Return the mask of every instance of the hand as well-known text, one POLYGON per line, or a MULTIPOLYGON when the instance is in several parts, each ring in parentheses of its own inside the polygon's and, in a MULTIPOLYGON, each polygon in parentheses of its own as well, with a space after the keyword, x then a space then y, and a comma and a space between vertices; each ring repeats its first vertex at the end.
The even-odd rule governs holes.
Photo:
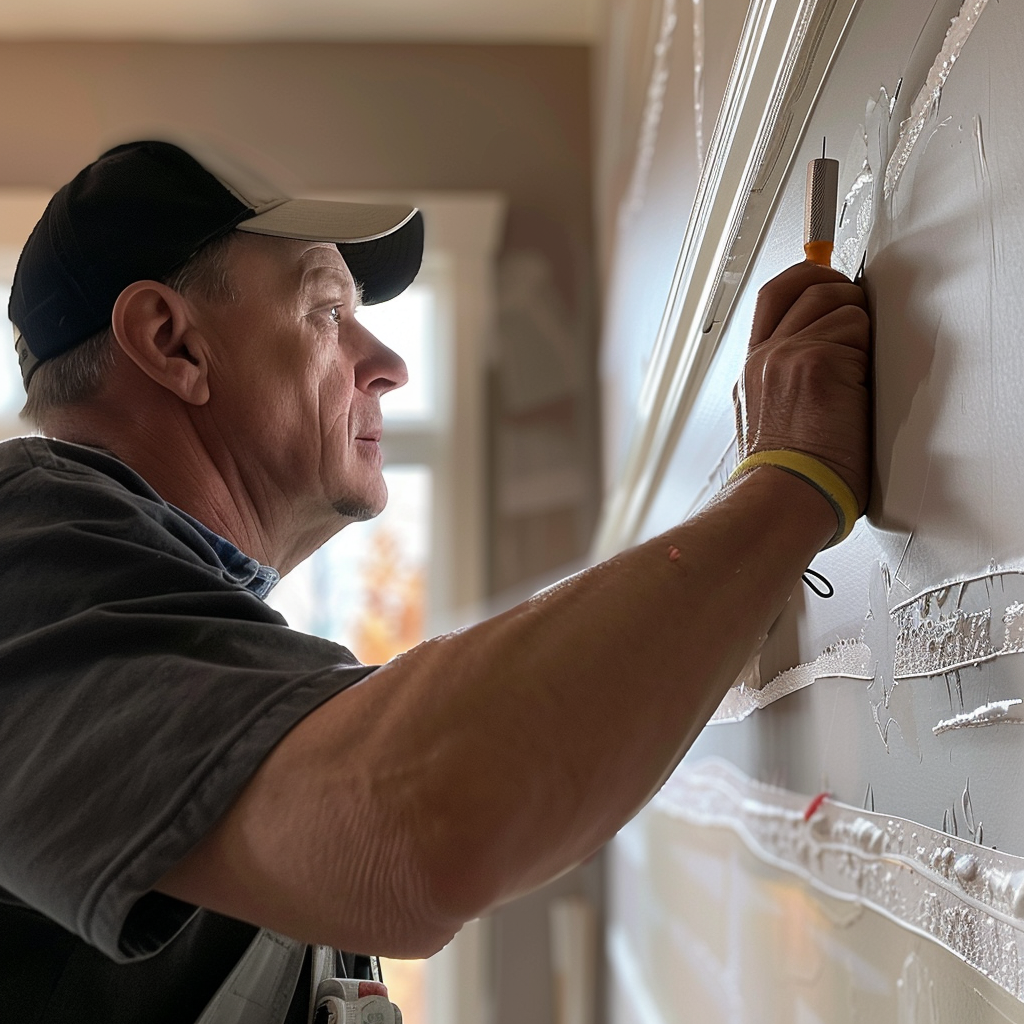
POLYGON ((870 485, 870 413, 869 368, 870 324, 863 290, 836 271, 805 262, 789 268, 764 286, 759 293, 744 371, 734 391, 740 460, 758 451, 784 448, 804 452, 821 460, 843 478, 856 496, 861 510, 866 507, 870 485))

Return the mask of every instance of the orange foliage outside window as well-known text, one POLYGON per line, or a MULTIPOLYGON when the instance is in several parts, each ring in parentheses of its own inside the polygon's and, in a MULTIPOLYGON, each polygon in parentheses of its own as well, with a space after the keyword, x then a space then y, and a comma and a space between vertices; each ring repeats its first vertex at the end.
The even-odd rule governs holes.
POLYGON ((380 664, 407 650, 424 639, 425 617, 425 571, 421 563, 410 564, 399 537, 388 527, 382 526, 375 531, 360 570, 364 591, 364 599, 357 616, 352 636, 354 653, 366 664, 380 664))

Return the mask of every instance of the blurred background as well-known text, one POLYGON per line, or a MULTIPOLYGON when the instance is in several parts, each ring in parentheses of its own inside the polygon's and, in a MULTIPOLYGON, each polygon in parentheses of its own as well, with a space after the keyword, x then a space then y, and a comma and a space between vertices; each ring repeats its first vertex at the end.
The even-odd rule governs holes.
MULTIPOLYGON (((50 195, 103 149, 134 137, 195 137, 224 146, 294 193, 311 196, 412 200, 424 210, 428 234, 424 268, 416 284, 392 303, 364 310, 365 322, 410 363, 411 384, 385 399, 385 452, 391 502, 379 519, 347 530, 282 582, 273 599, 294 627, 339 640, 366 662, 382 662, 427 636, 499 611, 585 564, 601 504, 602 482, 623 459, 630 422, 746 6, 733 0, 706 14, 701 0, 549 0, 186 0, 164 5, 127 0, 5 0, 0 9, 0 247, 0 296, 4 302, 21 246, 50 195), (675 149, 670 180, 651 174, 655 147, 675 149)), ((427 963, 390 963, 385 973, 408 1024, 599 1024, 604 1021, 603 860, 600 856, 550 886, 465 928, 451 946, 427 963)), ((11 342, 0 345, 0 429, 18 434, 21 391, 11 342)))

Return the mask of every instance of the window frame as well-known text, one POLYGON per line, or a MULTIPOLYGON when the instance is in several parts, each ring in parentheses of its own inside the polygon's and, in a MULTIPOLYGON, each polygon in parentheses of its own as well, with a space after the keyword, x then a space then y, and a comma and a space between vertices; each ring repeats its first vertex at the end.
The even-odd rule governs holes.
POLYGON ((816 100, 859 0, 753 0, 748 10, 730 79, 710 143, 637 405, 628 450, 618 477, 610 482, 593 549, 594 558, 607 558, 637 541, 663 481, 684 425, 691 413, 791 165, 816 100))

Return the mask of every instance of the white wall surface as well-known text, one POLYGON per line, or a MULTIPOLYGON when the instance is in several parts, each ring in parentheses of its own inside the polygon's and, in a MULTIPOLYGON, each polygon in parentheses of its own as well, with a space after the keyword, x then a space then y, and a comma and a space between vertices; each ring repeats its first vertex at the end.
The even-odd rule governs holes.
MULTIPOLYGON (((665 1021, 1024 1021, 1024 730, 1019 729, 1024 697, 1024 518, 1020 516, 1024 462, 1024 288, 1024 135, 1021 131, 1024 19, 1020 5, 993 0, 862 0, 853 15, 711 363, 639 529, 622 543, 665 529, 707 498, 731 467, 732 386, 741 365, 757 286, 801 257, 804 167, 827 136, 829 153, 840 160, 840 206, 849 197, 837 242, 853 272, 866 250, 866 279, 875 324, 876 476, 871 509, 850 540, 813 563, 836 587, 829 601, 801 588, 767 640, 754 683, 767 695, 808 683, 736 722, 706 729, 673 784, 679 808, 695 803, 700 759, 714 753, 774 789, 757 792, 762 821, 777 821, 769 837, 756 837, 747 806, 665 824, 665 804, 653 804, 616 845, 612 957, 618 968, 616 1021, 628 1021, 629 987, 642 977, 647 1008, 665 1021), (807 823, 798 808, 825 789, 833 795, 807 823), (830 876, 824 848, 841 850, 850 869, 830 876), (803 865, 788 854, 803 849, 811 859, 803 865)), ((629 407, 630 356, 644 349, 619 329, 606 351, 605 379, 629 407)))

